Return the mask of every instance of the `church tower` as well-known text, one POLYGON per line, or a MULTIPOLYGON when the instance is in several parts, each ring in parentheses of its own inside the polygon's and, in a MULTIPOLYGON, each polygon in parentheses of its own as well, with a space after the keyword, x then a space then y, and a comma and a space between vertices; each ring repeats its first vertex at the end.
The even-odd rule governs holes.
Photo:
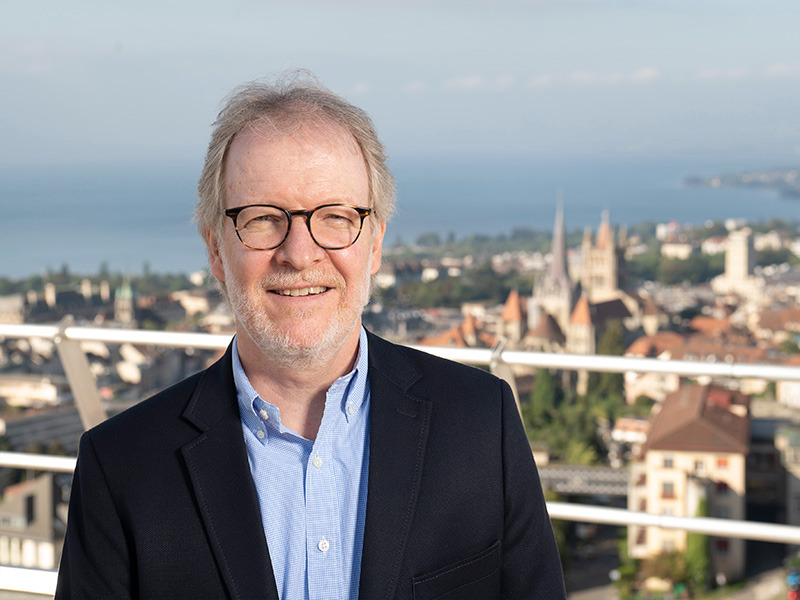
POLYGON ((117 288, 114 298, 114 320, 121 324, 128 325, 135 323, 135 300, 133 288, 129 279, 125 277, 121 286, 117 288))
POLYGON ((570 281, 567 265, 563 202, 558 198, 553 234, 551 252, 552 260, 547 271, 534 283, 528 314, 529 319, 528 328, 533 331, 538 327, 539 323, 546 315, 550 315, 555 321, 562 332, 566 333, 569 323, 575 297, 575 285, 570 281))
POLYGON ((616 243, 614 231, 609 222, 609 214, 607 210, 602 213, 601 225, 598 229, 596 239, 593 244, 591 230, 586 228, 582 244, 582 263, 581 283, 583 292, 587 294, 591 302, 603 301, 619 297, 622 283, 624 279, 624 249, 616 243))

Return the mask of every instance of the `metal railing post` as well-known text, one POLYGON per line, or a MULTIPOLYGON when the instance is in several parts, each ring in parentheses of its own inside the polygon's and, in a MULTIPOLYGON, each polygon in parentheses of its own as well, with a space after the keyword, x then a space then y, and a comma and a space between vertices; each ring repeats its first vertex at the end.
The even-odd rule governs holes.
POLYGON ((502 353, 505 347, 507 341, 505 337, 499 337, 491 350, 491 357, 489 365, 491 373, 507 382, 511 388, 517 408, 521 416, 521 406, 516 382, 516 378, 511 366, 503 360, 502 353))
POLYGON ((106 420, 106 413, 97 387, 95 378, 91 372, 88 360, 78 341, 68 339, 64 334, 64 330, 73 324, 71 317, 66 317, 60 324, 59 332, 54 339, 58 354, 72 392, 74 401, 79 413, 85 431, 106 420))

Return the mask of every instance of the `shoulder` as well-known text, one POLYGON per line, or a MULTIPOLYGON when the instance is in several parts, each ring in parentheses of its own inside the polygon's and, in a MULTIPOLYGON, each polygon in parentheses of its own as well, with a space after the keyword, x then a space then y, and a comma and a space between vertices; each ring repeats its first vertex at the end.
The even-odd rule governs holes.
MULTIPOLYGON (((218 388, 218 381, 225 365, 226 355, 208 368, 182 380, 110 418, 88 431, 87 435, 94 444, 108 444, 118 447, 128 442, 140 447, 143 442, 152 442, 160 438, 181 437, 180 432, 185 430, 188 435, 197 435, 197 428, 191 426, 183 417, 199 396, 208 395, 208 388, 218 388)), ((219 396, 218 392, 212 395, 219 396)))
POLYGON ((370 374, 377 372, 395 381, 398 386, 407 389, 421 387, 451 396, 500 395, 501 389, 508 386, 505 382, 485 370, 439 357, 420 350, 392 343, 370 334, 369 342, 370 364, 370 374))

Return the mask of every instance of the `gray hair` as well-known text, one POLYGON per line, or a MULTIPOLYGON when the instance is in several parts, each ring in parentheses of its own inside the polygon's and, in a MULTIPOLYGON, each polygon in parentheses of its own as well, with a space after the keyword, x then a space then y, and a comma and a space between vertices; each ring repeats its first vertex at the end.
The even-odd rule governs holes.
POLYGON ((395 190, 394 179, 388 167, 385 153, 371 119, 363 110, 349 103, 320 84, 308 72, 294 72, 283 76, 274 84, 261 81, 253 81, 237 87, 226 97, 224 106, 215 121, 201 176, 198 183, 198 199, 195 209, 195 217, 201 237, 206 241, 206 229, 218 235, 223 221, 221 211, 224 207, 224 174, 226 157, 236 134, 257 121, 264 121, 281 131, 309 123, 337 125, 352 135, 362 154, 367 168, 371 206, 378 221, 385 224, 393 214, 395 203, 395 190))

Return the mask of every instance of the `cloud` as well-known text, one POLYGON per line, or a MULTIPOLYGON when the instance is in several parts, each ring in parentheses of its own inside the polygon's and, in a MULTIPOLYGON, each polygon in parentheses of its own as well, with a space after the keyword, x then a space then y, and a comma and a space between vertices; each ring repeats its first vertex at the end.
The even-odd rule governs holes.
POLYGON ((780 62, 769 66, 764 70, 764 75, 771 78, 792 78, 800 74, 800 70, 799 68, 784 62, 780 62))
POLYGON ((535 88, 542 88, 560 84, 583 86, 603 86, 626 85, 633 83, 640 84, 651 83, 660 78, 661 74, 659 68, 652 66, 645 66, 630 72, 616 72, 577 70, 564 77, 560 78, 549 74, 535 77, 528 80, 528 87, 535 88))
POLYGON ((56 67, 56 52, 39 41, 22 41, 17 44, 3 44, 4 47, 0 47, 0 68, 13 72, 31 75, 45 75, 54 71, 56 67))
POLYGON ((471 75, 448 79, 442 85, 443 89, 448 90, 472 91, 486 89, 486 81, 483 77, 476 75, 471 75))
POLYGON ((471 92, 478 91, 497 91, 510 89, 514 86, 515 78, 512 74, 502 74, 494 77, 484 77, 480 75, 471 75, 447 79, 442 84, 442 88, 446 90, 471 92))
POLYGON ((533 77, 527 81, 527 86, 531 88, 544 88, 552 86, 555 82, 555 78, 551 75, 542 75, 533 77))
MULTIPOLYGON (((542 89, 560 86, 605 86, 639 84, 646 84, 651 83, 661 78, 661 71, 656 66, 644 66, 629 72, 614 72, 583 70, 576 70, 566 75, 548 74, 535 75, 522 80, 523 87, 531 89, 542 89)), ((466 76, 456 77, 445 80, 441 86, 443 90, 470 92, 483 91, 500 91, 514 88, 518 78, 512 74, 503 74, 491 77, 474 74, 466 76)), ((402 90, 409 93, 427 91, 427 86, 421 82, 415 81, 406 84, 402 90)))
POLYGON ((428 87, 426 83, 420 80, 415 80, 404 84, 401 88, 404 93, 415 94, 423 93, 427 91, 428 87))
POLYGON ((746 69, 734 68, 720 69, 714 68, 702 70, 696 74, 697 79, 705 81, 731 81, 740 80, 748 78, 750 74, 746 69))
POLYGON ((608 73, 579 70, 569 75, 568 80, 571 83, 577 85, 605 85, 622 83, 625 79, 623 75, 619 73, 608 73))
POLYGON ((655 67, 650 66, 644 67, 634 72, 630 76, 631 81, 644 83, 653 81, 659 78, 660 74, 659 70, 655 67))

